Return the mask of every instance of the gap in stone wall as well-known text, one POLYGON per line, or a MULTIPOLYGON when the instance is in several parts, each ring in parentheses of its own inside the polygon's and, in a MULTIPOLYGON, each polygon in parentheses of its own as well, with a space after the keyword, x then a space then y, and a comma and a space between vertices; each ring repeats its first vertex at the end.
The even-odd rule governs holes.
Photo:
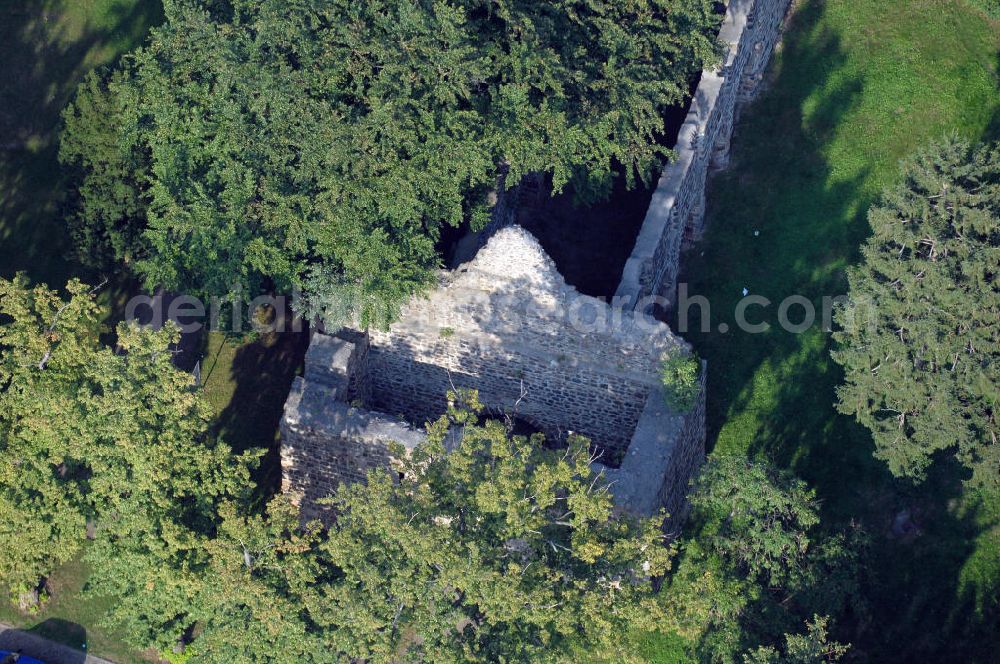
MULTIPOLYGON (((565 451, 568 447, 568 432, 564 431, 552 432, 529 417, 516 413, 512 414, 498 409, 487 408, 483 414, 484 418, 505 422, 511 436, 529 438, 537 434, 544 436, 543 447, 548 450, 565 451)), ((591 441, 590 452, 593 459, 610 469, 619 469, 627 451, 607 448, 591 441)))
MULTIPOLYGON (((591 204, 577 205, 577 197, 572 185, 567 185, 561 193, 551 196, 551 177, 546 178, 541 191, 534 196, 522 198, 516 221, 537 238, 568 283, 584 294, 609 299, 615 294, 626 261, 631 254, 657 184, 658 175, 654 175, 648 185, 638 181, 632 189, 627 188, 624 170, 616 164, 616 175, 609 198, 591 204)), ((679 130, 687 114, 689 101, 682 106, 672 107, 664 115, 664 130, 658 137, 658 144, 668 149, 673 147, 679 130)), ((696 90, 701 72, 690 81, 689 96, 696 90)))
MULTIPOLYGON (((561 193, 552 196, 551 176, 546 176, 540 186, 533 192, 530 178, 524 182, 515 221, 535 236, 569 284, 584 294, 609 299, 615 294, 626 261, 631 254, 657 184, 659 168, 647 185, 638 180, 631 190, 626 185, 626 176, 619 164, 615 166, 616 173, 609 197, 590 204, 576 205, 577 196, 571 184, 566 185, 561 193)), ((444 265, 453 268, 472 257, 479 245, 478 238, 465 222, 460 227, 442 226, 436 247, 444 265)), ((691 96, 697 88, 701 75, 699 71, 689 82, 688 98, 683 105, 669 108, 664 114, 664 130, 657 138, 657 144, 668 149, 673 148, 679 130, 687 115, 691 96)))
POLYGON ((449 269, 454 268, 458 262, 465 262, 461 259, 456 259, 456 255, 464 241, 468 242, 473 235, 468 222, 464 222, 459 226, 455 227, 448 224, 443 224, 440 230, 440 234, 435 246, 437 254, 441 257, 442 264, 449 269))
POLYGON ((640 183, 631 190, 626 189, 624 176, 615 179, 609 199, 578 207, 575 200, 577 194, 569 184, 561 194, 551 196, 551 179, 547 178, 544 191, 533 201, 519 208, 517 222, 536 237, 568 283, 584 294, 598 297, 609 298, 614 295, 624 265, 632 250, 656 184, 647 186, 640 183))

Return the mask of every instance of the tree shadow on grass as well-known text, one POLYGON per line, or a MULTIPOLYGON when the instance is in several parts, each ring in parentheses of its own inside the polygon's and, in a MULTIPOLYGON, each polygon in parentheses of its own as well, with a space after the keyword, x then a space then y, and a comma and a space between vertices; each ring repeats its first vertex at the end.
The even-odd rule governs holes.
MULTIPOLYGON (((983 137, 983 142, 1000 141, 1000 106, 997 106, 994 110, 992 117, 983 137)), ((1000 50, 996 55, 993 69, 993 73, 997 83, 998 90, 1000 90, 1000 50)))
MULTIPOLYGON (((259 340, 239 347, 235 352, 230 370, 230 379, 236 384, 232 398, 217 418, 216 432, 238 452, 261 448, 266 451, 255 474, 258 499, 265 500, 279 493, 281 482, 279 426, 292 381, 301 371, 309 340, 308 331, 296 332, 289 331, 264 335, 259 340)), ((203 371, 207 372, 220 369, 212 366, 211 353, 203 363, 203 371)))
MULTIPOLYGON (((709 444, 721 452, 746 454, 795 471, 816 489, 825 527, 837 531, 859 520, 872 537, 867 594, 873 620, 842 618, 838 636, 877 661, 924 661, 989 660, 1000 644, 996 623, 996 565, 979 558, 997 557, 996 507, 964 493, 961 469, 943 462, 924 486, 912 487, 892 478, 882 463, 873 458, 872 438, 862 426, 833 409, 843 372, 831 359, 832 337, 820 327, 823 297, 846 294, 845 268, 859 259, 859 249, 869 232, 865 214, 876 197, 866 187, 869 170, 837 174, 824 152, 845 117, 862 100, 863 80, 845 75, 847 60, 837 36, 817 28, 826 3, 814 0, 801 6, 786 32, 784 52, 760 99, 746 110, 735 135, 732 167, 710 183, 707 238, 686 256, 681 282, 689 281, 689 294, 709 296, 713 328, 686 335, 709 364, 708 409, 709 444), (818 324, 801 335, 782 330, 777 326, 777 305, 789 295, 801 295, 814 303, 818 324), (771 306, 749 309, 748 320, 769 322, 771 329, 758 335, 738 330, 733 313, 744 289, 770 299, 771 306), (912 540, 891 535, 892 520, 904 509, 915 513, 923 534, 912 540), (726 334, 717 330, 720 322, 729 326, 726 334)), ((789 316, 794 323, 802 320, 802 308, 793 307, 789 316)), ((996 137, 1000 124, 998 111, 988 132, 996 137)))
POLYGON ((0 633, 0 649, 25 655, 50 664, 82 664, 86 661, 87 631, 83 626, 73 622, 56 618, 50 618, 29 628, 10 630, 0 633))
POLYGON ((57 158, 60 114, 85 74, 93 68, 113 62, 117 56, 141 43, 150 26, 162 21, 162 8, 159 0, 110 0, 94 3, 77 3, 72 0, 0 0, 0 60, 5 64, 0 77, 0 277, 7 278, 22 270, 35 282, 61 288, 69 277, 82 274, 72 255, 72 244, 60 210, 65 183, 57 158))
MULTIPOLYGON (((786 332, 777 326, 777 305, 789 295, 801 295, 814 302, 819 316, 822 297, 842 294, 847 288, 841 271, 867 233, 862 188, 867 170, 835 181, 820 147, 836 129, 838 119, 855 107, 862 91, 862 81, 851 77, 828 89, 823 86, 847 62, 836 34, 789 29, 784 47, 783 65, 767 84, 769 90, 743 115, 734 138, 733 167, 713 178, 709 194, 709 224, 706 239, 685 257, 681 282, 689 282, 690 293, 710 295, 712 328, 687 335, 709 362, 709 437, 731 451, 765 452, 784 466, 830 421, 833 381, 827 336, 813 329, 803 335, 786 332), (771 305, 747 310, 748 321, 769 323, 770 329, 759 334, 738 330, 734 314, 744 289, 770 299, 771 305), (798 426, 778 438, 755 423, 762 417, 765 428, 792 421, 798 426), (769 448, 746 450, 746 444, 765 445, 769 448), (729 331, 717 331, 723 322, 729 331)), ((795 22, 815 23, 824 3, 813 1, 796 14, 795 22)))
POLYGON ((868 524, 873 533, 872 562, 883 576, 872 598, 876 609, 893 617, 885 625, 864 635, 876 661, 946 661, 977 662, 996 661, 998 612, 996 586, 998 566, 996 543, 984 546, 983 537, 996 537, 997 520, 987 500, 962 485, 966 474, 952 459, 939 459, 926 482, 917 486, 898 481, 890 504, 891 510, 906 509, 916 515, 921 535, 913 540, 888 538, 885 533, 890 527, 885 518, 868 524), (984 552, 991 560, 982 561, 984 552))

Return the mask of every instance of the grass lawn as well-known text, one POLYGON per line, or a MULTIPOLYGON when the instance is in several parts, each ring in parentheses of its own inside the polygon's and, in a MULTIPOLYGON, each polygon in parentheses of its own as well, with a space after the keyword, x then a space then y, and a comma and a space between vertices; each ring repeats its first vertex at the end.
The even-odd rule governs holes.
POLYGON ((217 433, 236 450, 262 448, 267 450, 256 477, 261 496, 265 499, 280 490, 280 462, 278 444, 278 427, 290 386, 296 372, 300 370, 308 343, 308 334, 288 332, 274 335, 262 335, 257 341, 242 344, 220 332, 210 332, 206 337, 202 373, 202 383, 205 396, 215 410, 217 417, 217 433))
POLYGON ((62 566, 49 580, 52 596, 39 614, 32 616, 25 616, 7 602, 0 602, 0 622, 15 625, 38 635, 111 660, 120 664, 137 664, 153 660, 151 654, 144 655, 122 643, 97 624, 108 606, 106 601, 79 599, 90 571, 88 566, 79 559, 62 566))
POLYGON ((830 336, 816 328, 798 336, 776 328, 778 302, 797 293, 815 301, 846 292, 845 267, 858 259, 859 246, 869 232, 864 214, 883 188, 897 177, 898 160, 933 138, 954 130, 971 139, 996 138, 1000 132, 1000 91, 997 84, 1000 25, 963 0, 805 0, 799 3, 771 72, 768 90, 745 112, 737 129, 731 168, 713 180, 708 201, 709 229, 704 241, 687 255, 682 280, 690 283, 690 294, 705 294, 712 304, 712 333, 687 335, 709 364, 709 442, 718 451, 766 458, 793 469, 818 489, 826 522, 841 526, 859 519, 872 536, 870 597, 874 612, 837 635, 877 661, 987 661, 1000 645, 996 609, 1000 595, 1000 500, 962 493, 957 471, 944 469, 920 488, 895 481, 873 457, 868 432, 834 410, 835 388, 842 376, 830 357, 830 336), (744 287, 774 302, 749 317, 773 324, 768 333, 717 332, 720 322, 735 330, 733 311, 744 287), (887 537, 894 514, 910 508, 923 534, 907 543, 887 537))

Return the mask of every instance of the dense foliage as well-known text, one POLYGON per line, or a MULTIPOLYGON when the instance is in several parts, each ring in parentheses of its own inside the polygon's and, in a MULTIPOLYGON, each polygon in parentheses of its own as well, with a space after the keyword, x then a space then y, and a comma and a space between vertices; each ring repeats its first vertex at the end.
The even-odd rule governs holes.
POLYGON ((170 346, 177 333, 119 326, 117 350, 99 344, 99 311, 92 292, 72 281, 67 301, 43 287, 30 288, 21 279, 0 283, 0 358, 3 464, 0 480, 4 537, 0 581, 19 594, 29 592, 59 563, 80 553, 90 520, 94 539, 85 556, 93 568, 88 593, 112 599, 106 620, 137 646, 167 649, 197 633, 192 652, 200 662, 271 661, 276 651, 302 662, 389 661, 399 654, 425 661, 561 660, 578 648, 615 652, 624 649, 616 635, 633 627, 653 629, 657 610, 652 581, 667 571, 670 552, 656 522, 616 517, 607 484, 591 473, 588 441, 574 437, 564 451, 547 450, 540 440, 514 436, 499 422, 478 423, 475 394, 454 395, 461 405, 431 427, 429 441, 409 456, 400 454, 398 473, 378 472, 365 484, 345 486, 331 499, 337 518, 328 530, 316 522, 303 526, 297 509, 280 497, 258 515, 248 500, 250 459, 237 456, 207 434, 210 418, 190 376, 172 367, 170 346))
POLYGON ((902 182, 869 212, 872 235, 863 248, 863 263, 849 272, 851 304, 839 316, 844 330, 837 335, 840 346, 834 357, 845 369, 845 383, 839 390, 840 410, 853 415, 873 432, 877 457, 885 461, 894 475, 921 480, 936 454, 946 451, 974 470, 975 479, 995 485, 1000 478, 1000 270, 1000 150, 995 147, 975 148, 953 137, 930 146, 905 163, 902 182))
POLYGON ((96 523, 100 550, 109 541, 120 537, 139 547, 153 546, 151 536, 168 542, 177 528, 199 525, 214 518, 214 501, 223 488, 235 496, 245 491, 249 478, 244 462, 206 434, 210 423, 209 409, 196 395, 191 376, 172 367, 170 346, 176 339, 176 330, 150 331, 122 324, 118 329, 118 351, 98 343, 101 313, 92 292, 76 280, 68 285, 68 301, 44 287, 30 288, 20 276, 13 281, 0 281, 0 484, 0 507, 3 511, 0 561, 0 582, 19 595, 32 592, 56 565, 78 554, 86 538, 86 522, 96 523))
POLYGON ((111 615, 138 645, 167 645, 197 621, 198 635, 190 649, 198 662, 271 661, 274 653, 302 662, 421 660, 425 661, 565 661, 578 648, 628 654, 618 635, 633 627, 652 629, 658 611, 652 579, 666 573, 670 552, 654 519, 643 522, 614 517, 607 485, 590 472, 588 443, 574 438, 565 451, 546 450, 539 441, 514 436, 499 422, 478 423, 470 411, 455 411, 430 427, 430 441, 399 462, 400 481, 380 470, 366 483, 341 487, 331 502, 337 517, 326 531, 315 521, 301 529, 298 511, 279 497, 262 516, 241 516, 235 506, 223 507, 219 533, 204 545, 205 568, 195 570, 180 561, 150 560, 150 572, 164 563, 175 568, 152 577, 179 577, 194 571, 194 592, 185 608, 173 603, 172 587, 149 582, 149 572, 121 578, 119 586, 99 588, 117 599, 111 615))
MULTIPOLYGON (((816 642, 826 643, 826 619, 813 624, 806 636, 796 636, 803 623, 816 615, 839 616, 850 610, 864 616, 859 563, 864 549, 864 535, 855 531, 831 536, 818 531, 819 518, 813 493, 799 479, 762 464, 731 456, 710 456, 690 495, 692 514, 681 539, 679 561, 661 593, 667 615, 663 626, 692 642, 693 654, 703 661, 734 662, 746 655, 753 661, 823 661, 783 659, 773 645, 755 647, 786 642, 786 652, 816 642), (815 631, 817 625, 822 626, 822 634, 815 631)), ((831 649, 831 662, 838 650, 831 649)))
POLYGON ((256 294, 266 287, 286 292, 306 284, 325 293, 332 282, 391 304, 425 283, 438 258, 434 247, 443 224, 484 223, 502 173, 510 185, 532 170, 551 173, 557 189, 573 178, 582 190, 607 189, 615 167, 646 178, 663 156, 654 139, 663 127, 662 112, 686 98, 688 81, 715 52, 713 5, 709 0, 539 2, 524 0, 381 1, 253 0, 167 0, 165 25, 154 30, 148 46, 126 58, 113 74, 91 74, 66 112, 61 156, 78 180, 73 226, 84 256, 127 260, 150 288, 161 286, 197 295, 256 294))
MULTIPOLYGON (((674 548, 666 545, 657 519, 639 520, 616 514, 608 484, 591 470, 588 440, 571 436, 565 449, 548 449, 540 437, 515 436, 503 422, 478 420, 481 407, 474 392, 450 395, 450 412, 428 428, 430 439, 407 456, 399 450, 395 469, 372 473, 367 484, 344 486, 329 500, 336 519, 325 529, 317 522, 303 525, 298 509, 280 497, 261 512, 250 501, 252 457, 237 456, 209 434, 209 414, 190 377, 171 363, 175 330, 152 331, 121 324, 116 350, 98 342, 100 312, 91 289, 72 281, 68 299, 19 279, 0 283, 1 444, 0 503, 5 518, 0 581, 21 596, 31 593, 56 565, 80 554, 91 523, 86 559, 92 567, 87 593, 111 600, 105 621, 138 648, 167 650, 185 642, 197 662, 270 661, 276 651, 303 662, 388 661, 401 656, 422 661, 563 661, 588 651, 627 660, 633 654, 623 632, 669 628, 701 642, 698 651, 724 660, 760 643, 813 643, 813 635, 794 636, 806 612, 837 614, 853 592, 856 574, 841 539, 817 544, 808 533, 817 522, 812 495, 800 482, 761 466, 730 458, 713 460, 700 476, 692 498, 696 528, 683 542, 682 565, 661 595, 653 589, 670 569, 674 548)), ((779 657, 773 648, 756 652, 755 657, 779 657)))
POLYGON ((839 643, 830 641, 827 628, 828 619, 815 616, 814 621, 807 623, 807 634, 786 634, 784 647, 781 651, 773 647, 761 647, 744 657, 745 664, 821 664, 838 661, 847 653, 849 647, 839 643))

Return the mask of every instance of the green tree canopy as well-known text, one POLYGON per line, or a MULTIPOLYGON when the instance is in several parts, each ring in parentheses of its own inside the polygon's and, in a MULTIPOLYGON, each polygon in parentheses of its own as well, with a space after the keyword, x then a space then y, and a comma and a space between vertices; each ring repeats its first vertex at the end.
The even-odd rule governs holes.
POLYGON ((873 234, 863 248, 863 263, 849 271, 851 305, 840 312, 839 348, 833 356, 845 369, 845 382, 838 391, 840 410, 854 416, 873 433, 877 457, 886 462, 893 475, 922 480, 935 454, 946 450, 975 471, 974 478, 994 484, 1000 479, 1000 445, 998 440, 1000 409, 1000 152, 995 146, 976 148, 954 137, 932 145, 904 163, 902 182, 888 191, 868 215, 873 234))
POLYGON ((821 664, 840 661, 849 650, 849 646, 829 641, 827 629, 828 618, 816 616, 806 626, 807 630, 806 634, 786 634, 784 652, 772 647, 761 647, 743 657, 745 664, 821 664))
POLYGON ((711 549, 726 557, 731 563, 753 577, 760 577, 773 584, 787 577, 790 571, 800 566, 810 543, 807 531, 819 523, 813 492, 800 480, 786 473, 779 472, 764 464, 750 462, 734 456, 719 456, 707 463, 697 479, 690 499, 694 518, 699 524, 700 532, 710 544, 711 549))
POLYGON ((332 558, 349 562, 342 570, 351 581, 351 597, 364 598, 359 606, 348 606, 346 615, 364 615, 383 625, 391 615, 421 635, 421 645, 411 649, 419 658, 440 661, 563 661, 575 649, 624 654, 619 635, 632 628, 655 625, 654 578, 665 574, 670 557, 656 518, 640 521, 616 515, 607 482, 591 471, 589 441, 573 436, 564 451, 546 450, 541 437, 512 436, 502 422, 491 421, 479 426, 462 413, 455 413, 431 426, 430 441, 400 465, 403 478, 397 487, 384 478, 366 488, 355 486, 339 494, 339 510, 343 513, 325 546, 332 558), (464 427, 458 440, 449 427, 458 420, 464 427), (435 610, 424 608, 432 597, 435 610))
POLYGON ((78 383, 96 349, 94 333, 98 316, 97 307, 79 283, 70 284, 71 298, 67 303, 45 288, 30 290, 21 276, 12 281, 0 280, 0 448, 0 513, 0 581, 18 595, 29 595, 57 564, 73 558, 83 542, 88 512, 84 492, 79 482, 81 444, 91 433, 84 428, 88 416, 77 394, 86 390, 78 383))
POLYGON ((241 496, 249 477, 244 462, 208 435, 211 412, 195 391, 192 377, 172 366, 170 346, 178 339, 174 327, 152 332, 123 324, 118 328, 118 349, 107 348, 99 342, 101 312, 91 292, 77 280, 68 284, 68 301, 44 287, 30 288, 23 276, 11 281, 0 280, 0 498, 2 545, 0 581, 19 593, 29 591, 58 564, 75 556, 82 549, 86 520, 96 523, 97 539, 92 551, 101 551, 112 538, 125 538, 138 543, 150 532, 168 540, 178 524, 199 526, 215 517, 214 502, 222 495, 241 496))
MULTIPOLYGON (((769 465, 734 456, 711 456, 696 481, 690 497, 693 512, 680 543, 679 561, 660 594, 667 615, 662 625, 692 643, 693 654, 705 661, 736 662, 747 652, 760 646, 757 657, 780 657, 772 644, 785 643, 786 637, 812 615, 841 615, 848 607, 862 616, 867 608, 860 599, 859 560, 865 540, 859 531, 832 535, 821 533, 814 493, 800 480, 769 465)), ((818 634, 811 628, 807 637, 788 636, 788 649, 809 646, 818 634)), ((825 619, 822 634, 825 643, 825 619)))
MULTIPOLYGON (((183 568, 194 573, 194 592, 180 620, 170 597, 162 608, 143 574, 112 592, 119 624, 147 625, 130 633, 140 646, 146 633, 162 647, 195 623, 197 635, 190 648, 197 662, 272 661, 276 653, 301 662, 372 661, 567 661, 579 648, 628 655, 620 635, 635 627, 652 629, 659 611, 652 584, 667 571, 670 553, 656 520, 639 521, 615 515, 606 482, 591 473, 588 442, 574 437, 566 450, 547 450, 540 440, 514 436, 500 422, 479 423, 471 411, 457 410, 430 427, 429 441, 400 460, 393 473, 373 472, 367 483, 342 486, 331 500, 337 518, 324 530, 317 521, 302 527, 298 511, 281 496, 270 504, 265 515, 246 515, 233 505, 223 506, 217 533, 203 543, 205 568, 183 568)), ((476 408, 474 397, 462 402, 476 408)))
POLYGON ((717 21, 710 0, 579 1, 485 0, 347 2, 335 0, 167 0, 165 24, 154 30, 148 46, 126 58, 113 75, 91 75, 66 113, 61 157, 78 176, 74 229, 85 254, 129 260, 150 288, 161 286, 197 295, 254 294, 268 286, 287 292, 317 274, 393 303, 423 285, 438 261, 434 246, 443 224, 483 223, 500 173, 512 184, 531 171, 551 172, 557 189, 571 179, 605 188, 616 163, 632 174, 649 175, 663 153, 654 140, 663 127, 662 112, 686 98, 688 81, 716 51, 713 33, 717 21))

